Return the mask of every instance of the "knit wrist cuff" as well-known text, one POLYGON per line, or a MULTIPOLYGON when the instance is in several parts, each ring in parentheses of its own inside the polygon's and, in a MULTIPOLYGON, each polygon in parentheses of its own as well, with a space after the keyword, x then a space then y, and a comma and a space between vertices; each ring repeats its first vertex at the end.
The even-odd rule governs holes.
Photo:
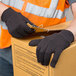
POLYGON ((7 9, 3 12, 3 13, 1 17, 1 20, 5 22, 9 19, 9 17, 16 13, 13 9, 9 8, 7 9))
POLYGON ((74 36, 72 32, 68 30, 64 30, 59 33, 59 34, 63 36, 68 42, 72 43, 74 40, 74 36))

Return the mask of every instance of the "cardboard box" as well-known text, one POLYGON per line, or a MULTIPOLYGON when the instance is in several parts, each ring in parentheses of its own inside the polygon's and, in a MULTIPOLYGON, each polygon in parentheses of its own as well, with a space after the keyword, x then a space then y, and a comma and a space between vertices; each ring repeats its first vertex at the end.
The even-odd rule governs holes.
MULTIPOLYGON (((56 68, 53 68, 49 66, 51 65, 47 66, 43 66, 37 62, 36 53, 36 47, 31 47, 28 45, 31 40, 41 38, 47 34, 37 34, 39 35, 35 35, 22 39, 20 39, 12 38, 12 48, 13 62, 14 72, 14 76, 76 76, 76 59, 75 61, 76 57, 76 42, 73 43, 70 47, 63 51, 63 52, 60 57, 56 66, 56 68)), ((66 24, 68 25, 67 22, 66 24)))

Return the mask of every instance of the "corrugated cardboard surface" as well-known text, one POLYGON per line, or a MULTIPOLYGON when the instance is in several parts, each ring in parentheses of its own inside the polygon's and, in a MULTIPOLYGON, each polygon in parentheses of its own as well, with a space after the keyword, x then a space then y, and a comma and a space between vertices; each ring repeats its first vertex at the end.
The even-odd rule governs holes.
POLYGON ((20 75, 25 76, 45 76, 43 75, 48 76, 48 66, 46 67, 45 65, 45 67, 41 65, 38 63, 37 64, 36 52, 36 48, 35 48, 28 46, 28 43, 29 39, 27 40, 20 40, 16 39, 14 40, 13 38, 12 42, 13 40, 13 48, 12 46, 13 50, 13 58, 14 68, 15 76, 22 76, 20 75))
MULTIPOLYGON (((36 53, 36 47, 32 47, 28 45, 31 40, 41 38, 44 36, 40 35, 42 36, 38 35, 39 36, 35 35, 37 36, 31 36, 27 38, 21 39, 12 38, 12 48, 13 62, 14 72, 14 76, 76 76, 76 59, 75 61, 76 57, 76 42, 73 43, 70 47, 65 50, 64 50, 59 59, 55 69, 49 66, 43 66, 37 62, 36 53)), ((65 25, 69 26, 68 22, 67 24, 66 22, 65 25)))
POLYGON ((12 37, 13 48, 12 46, 13 50, 12 53, 13 51, 13 57, 14 71, 14 76, 76 76, 76 59, 75 61, 76 57, 76 42, 71 45, 70 47, 65 50, 64 51, 61 55, 59 60, 57 64, 55 69, 51 68, 49 64, 49 66, 42 66, 41 64, 37 63, 36 52, 36 47, 30 47, 28 44, 30 40, 33 40, 31 39, 30 38, 26 40, 26 39, 21 40, 19 39, 20 40, 13 38, 12 37))

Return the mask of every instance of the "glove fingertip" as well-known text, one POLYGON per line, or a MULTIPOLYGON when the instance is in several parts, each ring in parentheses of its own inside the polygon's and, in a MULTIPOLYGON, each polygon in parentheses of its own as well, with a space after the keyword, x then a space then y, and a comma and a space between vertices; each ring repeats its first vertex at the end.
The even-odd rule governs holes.
POLYGON ((35 39, 37 40, 33 40, 29 42, 29 46, 37 46, 41 40, 42 39, 35 39))
POLYGON ((34 45, 33 41, 30 41, 29 44, 29 46, 34 46, 34 45))
POLYGON ((37 44, 36 40, 33 40, 29 42, 29 46, 37 46, 38 42, 37 44))

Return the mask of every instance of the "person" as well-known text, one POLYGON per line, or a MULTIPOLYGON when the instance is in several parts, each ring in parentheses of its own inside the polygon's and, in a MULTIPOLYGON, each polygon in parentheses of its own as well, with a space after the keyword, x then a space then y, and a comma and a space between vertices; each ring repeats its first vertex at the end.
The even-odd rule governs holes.
POLYGON ((13 76, 12 58, 11 47, 11 36, 18 38, 20 38, 24 37, 33 33, 35 33, 35 30, 30 28, 31 27, 27 26, 27 23, 29 23, 33 26, 38 26, 42 24, 43 26, 44 27, 49 26, 53 26, 53 25, 61 23, 66 21, 65 10, 66 12, 70 5, 71 7, 72 5, 72 10, 74 18, 73 19, 68 28, 59 32, 60 33, 55 33, 51 35, 47 36, 46 37, 42 39, 33 40, 28 44, 31 46, 37 46, 36 53, 38 62, 45 66, 47 66, 49 63, 50 58, 53 52, 54 54, 53 58, 50 64, 53 67, 55 67, 56 64, 59 58, 59 57, 63 50, 70 46, 71 43, 75 40, 76 40, 76 9, 76 0, 46 0, 48 1, 42 0, 24 0, 1 0, 0 5, 0 25, 1 23, 0 30, 0 75, 3 76, 13 76))

